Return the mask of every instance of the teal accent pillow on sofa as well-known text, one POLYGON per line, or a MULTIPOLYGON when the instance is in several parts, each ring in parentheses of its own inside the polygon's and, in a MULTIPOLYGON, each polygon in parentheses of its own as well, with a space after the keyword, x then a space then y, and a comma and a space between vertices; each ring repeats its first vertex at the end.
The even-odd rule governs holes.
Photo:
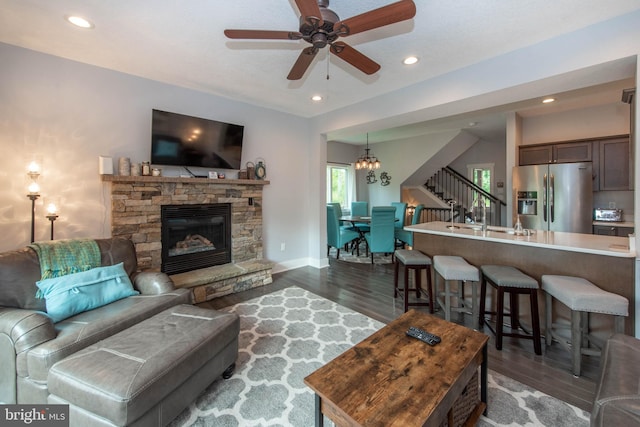
POLYGON ((40 290, 40 294, 45 298, 47 314, 51 317, 54 323, 74 315, 97 308, 123 298, 139 294, 139 292, 135 291, 122 263, 116 265, 94 268, 86 271, 38 281, 36 284, 40 290))

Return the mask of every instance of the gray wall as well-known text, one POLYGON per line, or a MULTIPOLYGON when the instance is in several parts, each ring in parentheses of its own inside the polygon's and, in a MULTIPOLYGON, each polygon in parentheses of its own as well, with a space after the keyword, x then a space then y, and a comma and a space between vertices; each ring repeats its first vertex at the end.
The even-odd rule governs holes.
POLYGON ((267 167, 267 179, 272 182, 264 190, 264 225, 265 257, 285 265, 307 265, 308 240, 305 235, 310 227, 304 215, 300 215, 299 202, 307 197, 310 150, 305 142, 309 136, 308 120, 294 116, 195 91, 172 86, 7 45, 0 44, 0 146, 4 155, 0 157, 0 236, 0 250, 19 248, 29 243, 30 231, 30 202, 27 198, 27 165, 33 154, 43 159, 43 173, 39 180, 42 197, 36 203, 36 240, 49 240, 49 221, 44 217, 43 199, 53 196, 61 198, 60 218, 55 222, 56 238, 87 237, 108 237, 110 233, 110 202, 106 184, 101 182, 98 172, 98 156, 129 157, 134 161, 149 160, 150 150, 151 112, 153 108, 246 125, 242 164, 264 157, 267 167), (285 251, 281 251, 281 243, 285 243, 285 251))

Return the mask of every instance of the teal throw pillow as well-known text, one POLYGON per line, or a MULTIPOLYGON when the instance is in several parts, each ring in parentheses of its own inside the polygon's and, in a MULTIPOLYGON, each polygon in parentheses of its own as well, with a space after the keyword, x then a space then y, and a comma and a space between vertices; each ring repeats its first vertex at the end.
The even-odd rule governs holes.
POLYGON ((45 298, 47 314, 51 317, 54 323, 74 315, 97 308, 126 297, 139 294, 135 291, 122 263, 111 266, 100 267, 81 272, 43 280, 36 282, 40 294, 45 298))

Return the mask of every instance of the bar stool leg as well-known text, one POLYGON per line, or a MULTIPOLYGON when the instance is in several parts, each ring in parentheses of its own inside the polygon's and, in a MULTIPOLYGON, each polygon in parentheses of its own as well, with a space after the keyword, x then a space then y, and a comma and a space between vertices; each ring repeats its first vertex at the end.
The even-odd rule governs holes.
POLYGON ((577 311, 571 311, 571 334, 572 356, 573 372, 574 376, 580 376, 581 364, 582 329, 581 320, 581 312, 577 311))
POLYGON ((419 268, 413 268, 415 284, 416 297, 419 298, 421 297, 421 269, 419 268))
POLYGON ((431 276, 431 270, 430 266, 427 265, 426 269, 425 270, 427 285, 428 289, 427 290, 429 301, 430 313, 433 314, 435 309, 434 304, 435 306, 435 301, 433 296, 433 292, 431 276))
POLYGON ((497 290, 497 316, 496 323, 496 349, 501 351, 502 347, 503 329, 504 305, 504 290, 500 285, 497 290))
POLYGON ((518 294, 514 292, 510 292, 510 321, 512 329, 518 329, 520 325, 519 320, 519 303, 518 294))
POLYGON ((398 282, 399 266, 399 262, 396 260, 394 264, 394 298, 397 298, 398 294, 398 282))
POLYGON ((545 338, 547 346, 552 344, 552 297, 549 293, 545 293, 545 338))
POLYGON ((531 289, 530 294, 531 315, 532 319, 532 331, 534 343, 534 350, 537 355, 542 355, 541 345, 541 341, 539 321, 539 317, 537 295, 537 289, 531 289))
POLYGON ((406 313, 408 310, 409 279, 409 267, 405 264, 404 271, 404 293, 403 298, 404 296, 404 312, 406 313))
POLYGON ((483 328, 485 319, 484 317, 486 313, 486 279, 483 274, 482 278, 481 276, 480 289, 479 314, 478 320, 479 328, 483 328))
POLYGON ((451 305, 450 286, 450 282, 449 280, 445 280, 445 312, 445 320, 450 322, 451 318, 451 305))
POLYGON ((472 312, 472 321, 474 325, 474 329, 478 330, 479 328, 479 318, 478 295, 478 288, 476 283, 472 283, 472 300, 471 304, 472 312))
POLYGON ((616 333, 620 333, 623 334, 624 332, 624 325, 625 317, 623 316, 614 316, 614 329, 616 333))

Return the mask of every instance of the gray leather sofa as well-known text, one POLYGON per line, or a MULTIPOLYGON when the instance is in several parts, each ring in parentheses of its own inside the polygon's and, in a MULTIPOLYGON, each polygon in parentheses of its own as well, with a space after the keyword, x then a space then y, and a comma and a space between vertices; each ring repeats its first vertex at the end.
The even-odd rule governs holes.
POLYGON ((621 334, 614 334, 607 342, 602 351, 600 378, 597 387, 591 417, 591 426, 605 427, 614 426, 636 426, 640 424, 640 340, 633 337, 621 334))
MULTIPOLYGON (((30 248, 0 253, 0 403, 49 404, 63 404, 69 406, 69 426, 74 427, 155 427, 167 425, 219 376, 231 377, 238 353, 239 317, 235 314, 192 306, 190 290, 175 288, 170 278, 165 273, 138 272, 135 249, 131 241, 117 238, 97 240, 102 271, 115 269, 110 266, 122 263, 123 267, 117 266, 119 283, 123 283, 124 274, 128 275, 137 293, 92 309, 99 304, 91 304, 66 313, 67 317, 56 315, 55 306, 49 305, 50 313, 46 313, 47 301, 36 298, 41 271, 38 255, 30 248), (52 318, 63 319, 53 323, 52 318)), ((84 282, 76 274, 53 279, 63 288, 77 294, 87 292, 83 286, 98 286, 97 292, 108 292, 114 289, 102 280, 84 282)), ((93 268, 79 275, 99 275, 98 269, 93 268)), ((61 299, 66 303, 77 300, 66 295, 61 299)), ((126 296, 131 294, 130 284, 126 281, 126 296)))

